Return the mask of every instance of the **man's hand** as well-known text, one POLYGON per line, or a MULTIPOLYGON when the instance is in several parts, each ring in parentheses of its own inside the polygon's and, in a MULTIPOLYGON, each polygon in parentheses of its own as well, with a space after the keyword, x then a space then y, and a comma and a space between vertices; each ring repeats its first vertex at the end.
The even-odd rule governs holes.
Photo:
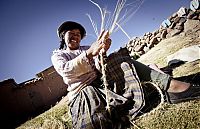
POLYGON ((105 31, 101 32, 101 33, 96 42, 93 43, 90 48, 86 51, 87 55, 88 58, 91 59, 93 59, 91 58, 99 54, 100 51, 105 54, 110 47, 111 43, 111 39, 109 37, 109 33, 108 31, 105 31))

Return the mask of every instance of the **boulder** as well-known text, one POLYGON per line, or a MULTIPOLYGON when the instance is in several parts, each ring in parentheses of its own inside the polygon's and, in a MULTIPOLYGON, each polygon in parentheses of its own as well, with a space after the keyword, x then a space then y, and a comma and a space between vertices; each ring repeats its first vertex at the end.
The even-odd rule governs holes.
POLYGON ((190 3, 190 9, 195 12, 196 10, 200 8, 200 1, 198 0, 192 0, 190 3))
POLYGON ((187 13, 186 8, 185 7, 181 7, 178 11, 177 13, 178 17, 182 17, 186 15, 187 13))
POLYGON ((190 30, 195 31, 196 31, 200 29, 200 21, 198 20, 194 20, 188 19, 184 24, 184 32, 186 32, 190 30))
POLYGON ((187 19, 192 19, 196 14, 194 11, 190 10, 188 16, 187 14, 187 19))
POLYGON ((162 31, 161 36, 162 39, 165 39, 167 34, 167 30, 166 29, 162 31))
POLYGON ((167 19, 163 21, 161 25, 165 28, 169 27, 171 25, 171 21, 168 19, 167 19))
POLYGON ((184 27, 180 25, 176 25, 175 28, 176 29, 177 29, 182 31, 184 28, 184 27))
POLYGON ((138 52, 142 50, 143 50, 143 48, 147 45, 145 44, 140 44, 142 45, 138 45, 133 49, 137 52, 138 52))
POLYGON ((195 46, 186 47, 188 48, 183 48, 173 54, 172 54, 168 56, 167 57, 167 63, 170 65, 169 63, 176 63, 178 61, 190 62, 200 59, 199 52, 200 45, 193 45, 195 46))
POLYGON ((172 37, 181 33, 183 31, 178 29, 173 29, 173 30, 169 32, 166 36, 168 38, 172 37))

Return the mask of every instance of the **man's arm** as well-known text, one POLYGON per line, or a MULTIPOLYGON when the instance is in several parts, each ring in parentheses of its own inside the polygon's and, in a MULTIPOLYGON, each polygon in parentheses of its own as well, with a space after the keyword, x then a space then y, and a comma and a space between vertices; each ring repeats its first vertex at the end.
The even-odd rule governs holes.
POLYGON ((71 59, 66 57, 71 56, 67 53, 63 53, 62 51, 59 52, 55 52, 52 56, 51 58, 52 62, 53 65, 57 72, 63 77, 76 76, 74 75, 79 76, 88 72, 93 68, 91 66, 89 60, 86 55, 86 52, 81 53, 80 55, 75 58, 71 60, 69 60, 71 59))

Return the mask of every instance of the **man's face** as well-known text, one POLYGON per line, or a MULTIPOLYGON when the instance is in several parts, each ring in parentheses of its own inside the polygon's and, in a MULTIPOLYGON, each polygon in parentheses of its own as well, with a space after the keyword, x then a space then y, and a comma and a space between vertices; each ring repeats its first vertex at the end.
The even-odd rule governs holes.
POLYGON ((81 38, 81 34, 79 29, 72 29, 74 30, 70 30, 65 33, 64 38, 66 45, 70 48, 68 49, 74 50, 78 49, 80 45, 81 38))

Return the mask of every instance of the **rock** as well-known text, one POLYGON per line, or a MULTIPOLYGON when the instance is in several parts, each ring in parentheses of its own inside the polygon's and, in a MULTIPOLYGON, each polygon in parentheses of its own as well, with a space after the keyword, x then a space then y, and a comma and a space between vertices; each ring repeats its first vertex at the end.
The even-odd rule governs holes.
POLYGON ((140 39, 141 38, 137 37, 135 39, 136 42, 140 41, 140 39))
POLYGON ((196 15, 195 12, 194 12, 190 10, 188 16, 187 14, 187 19, 191 19, 196 15))
POLYGON ((161 37, 161 33, 157 33, 158 34, 154 37, 158 38, 161 37))
POLYGON ((171 55, 167 56, 167 62, 168 64, 173 62, 174 61, 185 61, 190 62, 200 59, 199 52, 200 45, 193 45, 195 46, 186 47, 188 48, 183 48, 171 55))
POLYGON ((185 7, 181 7, 178 11, 177 13, 178 17, 182 17, 186 15, 186 8, 185 7))
POLYGON ((159 32, 159 30, 155 30, 153 33, 154 38, 159 32))
POLYGON ((181 18, 182 17, 176 17, 174 20, 175 23, 177 24, 181 18))
POLYGON ((169 27, 171 25, 171 21, 167 19, 168 20, 164 20, 161 25, 165 28, 169 27))
POLYGON ((131 47, 127 47, 128 51, 131 52, 133 51, 133 48, 131 47))
POLYGON ((178 15, 179 14, 175 13, 168 18, 170 20, 168 21, 173 21, 174 18, 178 16, 178 15))
POLYGON ((174 22, 168 27, 171 29, 173 29, 176 25, 176 23, 174 22))
POLYGON ((150 40, 150 37, 147 37, 145 41, 147 44, 150 40))
POLYGON ((133 49, 137 52, 138 52, 142 50, 143 50, 143 48, 147 45, 145 44, 140 44, 142 45, 138 45, 133 49))
POLYGON ((190 3, 190 9, 195 12, 196 10, 200 8, 200 1, 198 0, 192 0, 190 3))
POLYGON ((167 33, 169 33, 174 29, 167 28, 167 33))
POLYGON ((143 38, 140 42, 140 45, 145 44, 146 44, 145 40, 143 38))
POLYGON ((162 31, 161 36, 162 39, 165 39, 167 34, 167 30, 166 29, 162 31))
POLYGON ((194 20, 188 19, 184 24, 184 32, 187 32, 189 30, 196 31, 200 29, 200 21, 198 20, 194 20))
POLYGON ((150 43, 154 43, 152 44, 157 43, 157 39, 158 38, 154 37, 150 40, 150 43))
POLYGON ((175 29, 181 30, 181 31, 185 28, 183 26, 177 25, 176 24, 175 29))
POLYGON ((158 42, 160 42, 162 40, 161 37, 157 37, 158 42))
POLYGON ((154 37, 150 40, 149 44, 149 48, 152 48, 155 44, 159 43, 159 42, 156 37, 154 37))
POLYGON ((179 21, 180 22, 176 24, 181 25, 182 25, 186 22, 187 18, 185 17, 181 17, 179 21))
POLYGON ((199 15, 198 17, 198 15, 194 15, 192 18, 192 20, 198 20, 199 15))
POLYGON ((145 53, 146 53, 151 49, 147 46, 145 46, 144 49, 143 49, 145 53))
POLYGON ((135 40, 130 40, 127 44, 127 46, 131 46, 129 47, 134 46, 135 42, 135 40))
POLYGON ((142 50, 142 51, 137 52, 140 56, 146 53, 142 50))
POLYGON ((174 29, 168 33, 166 37, 169 38, 179 34, 183 31, 182 30, 174 29))

